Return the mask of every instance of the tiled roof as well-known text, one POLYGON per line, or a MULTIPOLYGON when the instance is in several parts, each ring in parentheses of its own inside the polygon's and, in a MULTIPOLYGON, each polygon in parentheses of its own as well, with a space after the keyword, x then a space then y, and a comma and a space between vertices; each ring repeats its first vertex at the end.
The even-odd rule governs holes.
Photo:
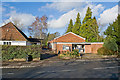
POLYGON ((82 37, 75 34, 71 32, 68 33, 63 35, 59 37, 55 38, 51 41, 49 41, 50 43, 55 42, 85 42, 85 38, 82 37))
POLYGON ((0 28, 1 35, 0 36, 0 40, 4 40, 15 41, 27 41, 28 39, 26 35, 19 29, 11 22, 1 27, 0 28))

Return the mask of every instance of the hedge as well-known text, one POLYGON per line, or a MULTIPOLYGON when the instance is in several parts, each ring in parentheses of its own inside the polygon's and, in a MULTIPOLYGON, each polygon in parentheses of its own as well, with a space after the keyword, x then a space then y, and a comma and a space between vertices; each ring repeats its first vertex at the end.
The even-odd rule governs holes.
POLYGON ((103 55, 117 55, 117 52, 110 50, 104 47, 102 47, 97 50, 98 54, 103 55))
POLYGON ((2 60, 5 61, 3 60, 8 60, 16 58, 21 59, 22 58, 26 58, 28 54, 29 55, 30 55, 34 58, 40 58, 40 54, 42 50, 41 49, 39 45, 35 45, 25 46, 13 46, 3 45, 2 48, 2 60))

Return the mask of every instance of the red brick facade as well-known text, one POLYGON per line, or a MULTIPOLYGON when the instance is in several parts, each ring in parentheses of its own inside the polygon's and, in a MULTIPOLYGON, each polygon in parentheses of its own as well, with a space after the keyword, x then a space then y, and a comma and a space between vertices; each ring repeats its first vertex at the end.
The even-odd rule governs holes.
POLYGON ((70 47, 71 51, 72 49, 72 44, 57 44, 57 49, 56 49, 58 54, 59 50, 60 52, 65 51, 67 50, 63 50, 63 45, 71 46, 70 47))
POLYGON ((71 32, 69 33, 68 33, 64 35, 54 39, 48 42, 51 42, 49 43, 56 42, 85 42, 85 38, 83 38, 71 32))
POLYGON ((97 53, 97 50, 103 46, 102 42, 100 45, 100 43, 96 43, 92 44, 92 43, 88 45, 85 45, 85 53, 97 53))

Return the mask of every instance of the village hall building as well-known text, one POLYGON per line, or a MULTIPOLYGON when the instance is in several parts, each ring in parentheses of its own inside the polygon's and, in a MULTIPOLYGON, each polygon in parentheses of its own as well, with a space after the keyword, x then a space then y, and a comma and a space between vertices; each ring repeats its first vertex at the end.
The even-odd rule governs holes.
POLYGON ((33 44, 40 45, 40 39, 34 38, 29 38, 19 29, 11 22, 9 22, 9 23, 1 27, 0 28, 0 45, 14 45, 21 46, 32 45, 33 44))
POLYGON ((48 47, 54 51, 58 53, 61 53, 63 51, 71 51, 75 49, 79 49, 79 52, 86 53, 97 53, 97 50, 103 46, 103 42, 85 42, 85 38, 82 37, 71 32, 69 32, 59 37, 52 39, 54 40, 48 41, 48 47))

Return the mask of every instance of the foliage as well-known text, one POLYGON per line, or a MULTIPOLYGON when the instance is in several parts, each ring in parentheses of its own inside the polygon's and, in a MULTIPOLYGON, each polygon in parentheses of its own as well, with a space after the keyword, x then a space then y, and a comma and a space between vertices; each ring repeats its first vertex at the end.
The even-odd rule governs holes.
POLYGON ((120 18, 120 15, 118 15, 117 19, 111 24, 109 24, 109 25, 105 32, 104 31, 105 36, 106 34, 108 39, 109 37, 113 38, 117 41, 119 41, 120 39, 119 33, 120 33, 119 29, 120 25, 117 23, 120 22, 120 21, 117 20, 120 18))
POLYGON ((77 16, 76 21, 74 25, 73 26, 72 20, 70 20, 70 24, 69 25, 66 33, 71 31, 72 28, 72 32, 85 38, 86 38, 86 42, 92 42, 103 41, 103 36, 102 38, 99 34, 99 29, 98 31, 99 27, 97 23, 97 21, 95 17, 92 18, 92 12, 90 8, 88 7, 86 14, 82 22, 82 23, 81 25, 80 15, 78 12, 77 16))
POLYGON ((52 40, 56 37, 60 36, 60 33, 58 32, 54 32, 56 33, 50 34, 48 36, 48 41, 52 40))
POLYGON ((99 28, 97 22, 96 18, 95 17, 91 18, 92 14, 91 9, 88 7, 86 15, 83 21, 83 23, 81 27, 80 28, 80 34, 79 35, 85 38, 86 38, 86 42, 94 42, 99 41, 99 37, 100 39, 98 28, 99 28))
POLYGON ((40 56, 41 51, 40 46, 36 45, 26 46, 11 46, 3 45, 2 48, 2 59, 4 60, 8 60, 16 58, 20 58, 18 59, 22 58, 26 58, 27 54, 32 56, 34 58, 39 58, 40 56))
POLYGON ((45 16, 41 16, 43 17, 36 17, 36 19, 29 28, 28 28, 31 35, 32 36, 35 38, 44 39, 46 37, 47 29, 47 17, 45 16))
POLYGON ((103 55, 116 55, 116 52, 115 52, 104 47, 102 47, 97 50, 98 54, 103 55))
POLYGON ((89 20, 90 20, 92 16, 92 12, 90 8, 88 7, 85 17, 82 22, 84 24, 89 20))
POLYGON ((71 51, 62 52, 64 53, 60 54, 60 57, 69 57, 74 58, 79 57, 79 50, 72 50, 74 51, 69 52, 71 51))
POLYGON ((72 29, 72 32, 78 35, 80 34, 80 29, 81 23, 80 18, 80 14, 78 12, 77 16, 76 21, 72 29))
POLYGON ((60 36, 60 33, 58 32, 56 32, 51 34, 49 33, 48 33, 46 38, 44 39, 43 44, 46 44, 43 46, 47 46, 47 42, 54 39, 56 37, 60 36))
POLYGON ((73 24, 72 18, 71 20, 70 18, 70 22, 67 29, 66 33, 71 32, 72 32, 73 24))
POLYGON ((118 51, 118 45, 116 44, 116 40, 113 38, 108 38, 110 39, 107 38, 104 43, 103 46, 104 47, 110 50, 114 51, 118 51))
POLYGON ((79 56, 79 50, 75 49, 77 50, 73 50, 72 55, 79 56))
MULTIPOLYGON (((120 24, 119 24, 120 23, 120 13, 117 18, 112 24, 109 24, 108 28, 106 30, 104 33, 107 36, 106 39, 112 39, 113 40, 113 39, 116 40, 114 41, 114 45, 112 45, 113 43, 110 44, 112 45, 111 48, 108 49, 111 49, 111 48, 116 48, 116 46, 118 47, 118 51, 120 52, 119 49, 120 49, 120 36, 119 33, 120 33, 120 24), (118 44, 116 45, 116 44, 118 44), (115 42, 116 41, 116 42, 115 42)), ((112 42, 111 40, 108 40, 112 42)), ((114 50, 115 51, 116 49, 114 50)), ((113 49, 112 49, 113 50, 113 49)))

